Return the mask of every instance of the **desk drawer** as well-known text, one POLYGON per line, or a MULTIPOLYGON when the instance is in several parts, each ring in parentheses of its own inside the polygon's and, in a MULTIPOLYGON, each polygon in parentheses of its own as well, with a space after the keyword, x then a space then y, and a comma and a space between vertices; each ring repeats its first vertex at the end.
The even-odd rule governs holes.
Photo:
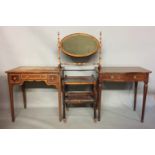
POLYGON ((52 74, 48 75, 48 76, 47 80, 49 84, 56 83, 59 81, 59 76, 56 74, 52 74))
POLYGON ((22 80, 43 80, 47 79, 47 75, 45 74, 22 74, 21 76, 22 80))
POLYGON ((120 74, 116 73, 118 74, 114 73, 106 73, 102 75, 102 80, 107 81, 144 81, 146 78, 146 74, 140 73, 132 73, 120 74))
POLYGON ((127 76, 129 81, 142 81, 146 79, 146 74, 138 73, 134 74, 129 74, 125 75, 127 76))
POLYGON ((19 84, 21 82, 21 78, 20 74, 10 74, 9 77, 9 82, 13 84, 19 84))

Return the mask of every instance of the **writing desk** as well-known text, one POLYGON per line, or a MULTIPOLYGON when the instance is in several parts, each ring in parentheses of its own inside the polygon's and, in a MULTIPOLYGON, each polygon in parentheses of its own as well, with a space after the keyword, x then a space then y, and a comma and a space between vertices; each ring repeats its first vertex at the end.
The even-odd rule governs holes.
POLYGON ((60 122, 62 118, 61 115, 61 85, 60 72, 58 67, 26 67, 22 66, 24 67, 18 67, 14 69, 12 69, 8 71, 6 71, 8 78, 9 91, 10 99, 10 105, 12 121, 14 122, 15 120, 14 106, 13 93, 13 86, 16 85, 21 85, 23 95, 24 107, 25 109, 26 107, 26 99, 25 84, 23 84, 27 81, 41 81, 45 82, 46 85, 51 86, 55 86, 58 90, 58 100, 59 118, 60 122))
POLYGON ((141 122, 145 121, 144 120, 144 117, 146 101, 147 91, 148 90, 149 74, 152 72, 148 70, 140 67, 102 67, 99 74, 99 88, 98 95, 99 99, 98 104, 98 120, 100 121, 101 102, 101 95, 102 87, 102 83, 107 82, 133 82, 135 83, 134 92, 134 111, 136 110, 136 106, 137 92, 138 82, 144 82, 143 98, 142 109, 141 118, 141 122))

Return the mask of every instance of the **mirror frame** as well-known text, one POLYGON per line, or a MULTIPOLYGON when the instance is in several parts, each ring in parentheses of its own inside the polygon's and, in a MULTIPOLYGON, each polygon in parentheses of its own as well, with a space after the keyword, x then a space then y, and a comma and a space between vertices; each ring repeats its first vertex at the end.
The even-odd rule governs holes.
POLYGON ((86 57, 92 55, 96 53, 100 47, 100 43, 99 42, 94 36, 84 33, 74 33, 69 35, 68 35, 63 38, 60 43, 60 46, 62 50, 62 52, 69 56, 74 57, 81 58, 79 57, 83 58, 81 57, 86 57), (73 54, 70 52, 66 51, 63 47, 63 42, 67 39, 71 37, 73 37, 77 35, 81 35, 86 36, 92 39, 96 42, 96 46, 97 45, 95 50, 91 51, 90 53, 78 55, 77 54, 73 54))

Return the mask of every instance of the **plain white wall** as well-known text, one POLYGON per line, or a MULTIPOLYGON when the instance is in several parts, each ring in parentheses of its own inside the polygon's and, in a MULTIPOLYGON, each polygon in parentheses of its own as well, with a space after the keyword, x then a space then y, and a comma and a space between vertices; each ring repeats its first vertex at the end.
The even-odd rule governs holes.
MULTIPOLYGON (((57 66, 57 32, 59 31, 62 37, 69 34, 77 32, 81 32, 88 33, 95 36, 97 38, 99 38, 99 32, 102 31, 103 35, 103 66, 139 66, 144 67, 153 71, 150 77, 149 89, 149 93, 155 93, 155 81, 154 83, 155 75, 155 36, 155 27, 107 27, 92 27, 86 26, 84 27, 0 27, 0 108, 7 108, 9 105, 9 100, 7 80, 6 76, 5 71, 13 68, 19 66, 57 66)), ((27 93, 29 106, 57 106, 57 94, 55 89, 28 89, 27 93), (51 105, 51 101, 53 102, 51 105)), ((17 87, 15 90, 15 104, 21 106, 21 102, 22 100, 20 92, 17 87)), ((138 88, 141 89, 142 85, 138 88)))

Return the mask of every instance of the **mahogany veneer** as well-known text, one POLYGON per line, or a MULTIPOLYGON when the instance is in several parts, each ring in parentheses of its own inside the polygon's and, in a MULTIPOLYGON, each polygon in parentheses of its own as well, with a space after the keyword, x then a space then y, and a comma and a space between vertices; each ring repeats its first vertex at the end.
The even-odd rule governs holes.
POLYGON ((46 83, 44 84, 51 86, 49 85, 55 86, 58 90, 58 96, 59 104, 58 102, 59 114, 59 118, 60 122, 62 118, 61 115, 61 83, 60 72, 58 67, 41 67, 35 66, 37 67, 28 66, 30 67, 24 66, 20 67, 18 67, 14 69, 7 71, 6 72, 8 76, 8 80, 10 99, 10 103, 12 120, 14 123, 15 119, 14 107, 13 94, 13 86, 16 85, 21 85, 22 90, 23 94, 24 106, 26 109, 26 99, 25 86, 24 82, 29 81, 42 81, 46 83))
POLYGON ((134 110, 136 110, 136 106, 137 92, 138 82, 144 82, 143 100, 142 111, 141 118, 141 122, 145 121, 144 120, 144 117, 146 101, 147 91, 148 90, 149 74, 152 72, 148 70, 140 67, 103 67, 100 69, 99 76, 99 86, 98 95, 99 99, 98 104, 98 120, 100 120, 101 102, 101 97, 102 83, 107 82, 133 82, 135 83, 134 92, 134 110))
MULTIPOLYGON (((61 98, 61 92, 63 92, 61 85, 61 80, 62 76, 60 75, 61 73, 59 67, 19 67, 14 69, 13 69, 6 72, 8 76, 9 91, 10 97, 10 103, 12 120, 14 123, 15 119, 14 109, 13 92, 13 86, 16 85, 21 85, 22 90, 23 94, 24 107, 26 108, 26 99, 25 86, 24 82, 29 81, 44 81, 47 85, 51 85, 55 86, 58 90, 58 96, 59 104, 58 102, 59 115, 59 119, 61 122, 62 118, 62 110, 61 105, 62 107, 61 98)), ((105 82, 134 82, 135 86, 134 87, 134 104, 133 109, 136 110, 136 106, 137 92, 138 82, 144 82, 143 99, 142 107, 141 122, 145 121, 144 120, 144 117, 146 101, 148 86, 149 78, 149 74, 152 72, 148 70, 140 67, 103 67, 99 69, 98 78, 98 82, 97 86, 98 86, 97 92, 96 92, 98 97, 97 101, 98 119, 100 122, 101 110, 101 98, 102 84, 105 82)), ((64 84, 70 85, 89 84, 95 84, 93 79, 89 77, 82 77, 82 80, 78 77, 69 77, 63 82, 67 82, 64 84)), ((74 102, 72 103, 77 102, 79 94, 74 92, 64 92, 64 95, 67 96, 66 101, 69 102, 72 100, 74 102), (76 95, 77 98, 73 98, 73 94, 76 95)), ((86 95, 85 102, 93 102, 92 97, 91 99, 92 93, 93 92, 84 92, 83 96, 80 96, 81 98, 86 95)), ((94 115, 96 118, 96 110, 94 110, 94 115)))

